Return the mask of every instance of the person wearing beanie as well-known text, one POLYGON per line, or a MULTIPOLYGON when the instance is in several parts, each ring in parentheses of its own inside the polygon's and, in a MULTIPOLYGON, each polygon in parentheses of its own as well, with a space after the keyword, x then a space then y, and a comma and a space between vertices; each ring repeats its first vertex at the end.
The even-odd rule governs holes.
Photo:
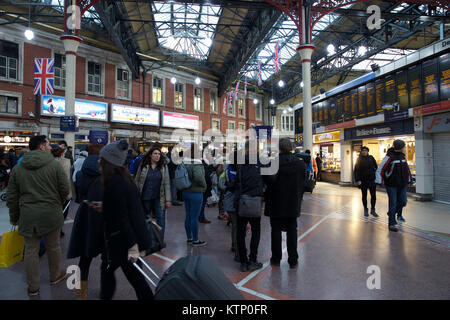
POLYGON ((85 160, 88 156, 88 152, 84 150, 80 152, 78 159, 74 162, 73 169, 73 173, 72 177, 74 184, 76 181, 76 175, 81 169, 85 160))
POLYGON ((133 260, 140 264, 139 256, 144 256, 146 249, 151 247, 151 239, 147 229, 147 225, 138 190, 124 164, 127 156, 128 144, 124 139, 117 142, 111 143, 102 148, 99 154, 100 159, 99 166, 104 193, 102 202, 92 202, 87 205, 102 212, 105 242, 105 248, 102 255, 100 296, 101 300, 111 300, 115 292, 116 282, 114 272, 120 266, 127 279, 133 287, 139 300, 153 300, 153 293, 142 274, 133 266, 133 260))
POLYGON ((354 172, 355 180, 356 184, 360 187, 362 194, 362 200, 364 208, 364 216, 367 217, 369 216, 368 212, 367 201, 367 191, 370 190, 371 200, 371 214, 375 217, 379 217, 375 210, 376 200, 376 193, 375 174, 378 167, 376 161, 373 156, 369 155, 369 147, 363 146, 360 153, 355 165, 354 172))
POLYGON ((388 227, 390 231, 398 231, 396 226, 397 222, 394 215, 397 213, 397 220, 400 222, 405 222, 402 213, 403 209, 406 205, 407 201, 407 185, 412 183, 412 176, 407 162, 405 156, 405 149, 406 143, 402 140, 395 140, 393 143, 393 148, 388 149, 388 153, 381 163, 376 172, 376 178, 375 182, 378 184, 384 183, 389 199, 389 209, 388 213, 389 219, 388 227))

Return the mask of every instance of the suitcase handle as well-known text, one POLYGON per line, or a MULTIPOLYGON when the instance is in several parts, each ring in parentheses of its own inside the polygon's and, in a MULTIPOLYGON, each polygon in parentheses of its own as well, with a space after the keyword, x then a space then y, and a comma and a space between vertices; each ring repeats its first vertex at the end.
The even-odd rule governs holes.
MULTIPOLYGON (((130 260, 129 260, 142 275, 156 288, 156 283, 147 275, 143 269, 139 267, 139 266, 134 259, 135 258, 130 258, 130 260)), ((160 278, 158 276, 152 269, 145 261, 145 260, 140 257, 138 259, 145 265, 158 280, 160 280, 160 278)))

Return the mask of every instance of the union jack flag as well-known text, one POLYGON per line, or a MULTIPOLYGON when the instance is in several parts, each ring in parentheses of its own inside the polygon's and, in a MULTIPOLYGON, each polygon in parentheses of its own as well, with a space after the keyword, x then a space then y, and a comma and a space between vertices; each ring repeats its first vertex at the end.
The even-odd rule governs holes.
POLYGON ((258 66, 258 86, 261 86, 262 85, 262 81, 261 72, 262 74, 261 65, 261 61, 259 61, 258 66))
POLYGON ((227 104, 227 98, 225 95, 224 99, 223 108, 223 113, 226 114, 227 104))
POLYGON ((228 105, 230 109, 232 108, 233 98, 233 93, 231 90, 229 97, 229 103, 228 105))
POLYGON ((236 85, 235 92, 235 99, 237 102, 239 92, 239 88, 240 82, 239 80, 236 85))
POLYGON ((48 94, 52 95, 54 92, 54 59, 48 58, 36 58, 35 61, 34 84, 34 95, 41 94, 41 95, 48 94))
POLYGON ((275 46, 275 56, 274 60, 275 64, 275 70, 277 74, 281 69, 280 58, 279 49, 279 45, 278 40, 275 46))
POLYGON ((247 80, 247 75, 245 78, 244 93, 245 97, 247 94, 247 83, 248 85, 247 80))

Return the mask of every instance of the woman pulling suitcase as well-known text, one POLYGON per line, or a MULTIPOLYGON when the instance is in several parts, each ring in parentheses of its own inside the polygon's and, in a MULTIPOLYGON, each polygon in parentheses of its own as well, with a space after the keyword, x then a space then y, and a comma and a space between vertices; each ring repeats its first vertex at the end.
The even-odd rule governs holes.
POLYGON ((116 282, 114 273, 117 268, 121 267, 127 279, 133 287, 139 300, 148 300, 153 299, 153 293, 145 279, 129 260, 133 258, 136 262, 140 255, 140 251, 150 247, 150 238, 146 226, 145 218, 138 190, 124 164, 126 159, 128 145, 127 141, 122 140, 105 146, 100 153, 99 167, 104 188, 104 196, 101 209, 94 204, 89 204, 102 211, 104 224, 105 250, 102 255, 101 278, 101 300, 111 300, 115 292, 116 282))

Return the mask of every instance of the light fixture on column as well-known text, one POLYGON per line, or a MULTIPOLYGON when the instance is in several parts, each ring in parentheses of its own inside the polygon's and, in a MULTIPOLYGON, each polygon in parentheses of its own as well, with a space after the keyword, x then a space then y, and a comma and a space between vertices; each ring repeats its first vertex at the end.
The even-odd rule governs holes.
POLYGON ((273 98, 270 100, 270 104, 273 105, 275 104, 275 100, 273 98))
POLYGON ((303 85, 303 81, 301 81, 300 85, 303 89, 304 83, 303 85))
POLYGON ((197 76, 195 79, 195 84, 199 85, 201 83, 201 79, 197 76))
POLYGON ((293 106, 291 103, 288 108, 288 111, 291 112, 293 111, 293 106))
POLYGON ((24 33, 25 36, 27 40, 32 40, 34 37, 34 32, 30 29, 31 17, 31 4, 29 7, 29 16, 28 21, 29 23, 28 28, 24 33))
POLYGON ((279 80, 278 85, 279 87, 283 87, 284 85, 284 81, 283 80, 279 80))
POLYGON ((178 80, 174 77, 172 77, 170 81, 171 81, 172 84, 175 84, 177 81, 178 80))
POLYGON ((287 108, 286 110, 285 108, 283 111, 283 114, 287 114, 288 112, 287 108))
POLYGON ((255 98, 254 100, 253 98, 253 103, 256 105, 258 102, 259 101, 255 98))

